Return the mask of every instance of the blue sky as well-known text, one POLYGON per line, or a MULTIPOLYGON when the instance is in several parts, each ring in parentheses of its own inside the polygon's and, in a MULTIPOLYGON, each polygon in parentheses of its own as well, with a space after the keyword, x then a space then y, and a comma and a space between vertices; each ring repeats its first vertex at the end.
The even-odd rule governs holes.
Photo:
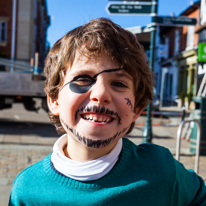
MULTIPOLYGON (((145 26, 151 22, 151 16, 120 16, 108 15, 105 9, 107 4, 112 1, 104 0, 47 0, 48 13, 51 17, 51 24, 49 28, 47 34, 47 39, 51 46, 60 38, 72 29, 84 24, 91 20, 95 18, 101 17, 105 17, 109 18, 113 21, 121 26, 121 27, 126 28, 136 26, 145 26)), ((190 6, 191 0, 159 0, 158 13, 159 16, 170 16, 173 12, 177 17, 183 11, 190 6)))

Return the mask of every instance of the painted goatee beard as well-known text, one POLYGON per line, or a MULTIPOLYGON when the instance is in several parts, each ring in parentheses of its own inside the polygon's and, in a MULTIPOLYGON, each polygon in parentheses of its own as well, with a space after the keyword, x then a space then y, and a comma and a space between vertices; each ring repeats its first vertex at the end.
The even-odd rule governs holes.
POLYGON ((88 147, 91 148, 103 148, 107 146, 113 141, 121 135, 125 133, 126 135, 126 133, 130 127, 130 125, 124 128, 119 132, 118 132, 114 135, 113 136, 108 138, 105 140, 93 140, 82 135, 74 129, 68 126, 62 118, 61 120, 62 124, 67 128, 67 131, 70 131, 76 138, 77 136, 78 141, 82 143, 88 147))

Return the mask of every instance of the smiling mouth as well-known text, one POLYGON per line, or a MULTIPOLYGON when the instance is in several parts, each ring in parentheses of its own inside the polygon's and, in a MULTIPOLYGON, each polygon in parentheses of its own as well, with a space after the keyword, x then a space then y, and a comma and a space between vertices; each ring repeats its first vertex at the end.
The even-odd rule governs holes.
POLYGON ((114 120, 114 118, 107 116, 102 115, 88 114, 82 114, 81 117, 86 120, 92 122, 107 123, 108 123, 114 120))

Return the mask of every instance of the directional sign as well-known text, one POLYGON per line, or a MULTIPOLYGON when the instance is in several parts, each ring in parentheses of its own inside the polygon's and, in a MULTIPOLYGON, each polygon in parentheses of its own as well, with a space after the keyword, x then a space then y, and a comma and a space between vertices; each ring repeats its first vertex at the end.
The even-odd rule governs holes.
POLYGON ((124 4, 118 3, 109 3, 106 8, 107 13, 110 15, 152 15, 151 11, 152 5, 145 2, 145 4, 141 3, 142 4, 130 3, 122 3, 124 4))
POLYGON ((177 26, 192 25, 196 25, 197 21, 196 18, 189 18, 185 16, 173 17, 165 17, 155 16, 157 17, 152 17, 152 22, 154 22, 158 24, 158 25, 169 26, 177 26))
POLYGON ((107 0, 110 1, 125 1, 132 2, 130 1, 141 2, 139 3, 144 2, 152 2, 152 0, 107 0))

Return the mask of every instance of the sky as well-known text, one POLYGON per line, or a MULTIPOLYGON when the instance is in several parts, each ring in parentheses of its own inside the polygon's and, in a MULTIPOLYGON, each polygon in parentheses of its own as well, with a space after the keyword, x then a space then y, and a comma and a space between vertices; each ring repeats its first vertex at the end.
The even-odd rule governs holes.
MULTIPOLYGON (((47 40, 51 46, 59 39, 69 31, 77 27, 82 25, 95 18, 104 17, 108 18, 115 22, 115 23, 120 25, 121 27, 126 28, 137 26, 145 26, 151 23, 151 16, 131 16, 121 15, 123 16, 115 15, 109 15, 105 9, 107 5, 113 1, 106 0, 47 0, 48 15, 49 15, 51 19, 51 23, 48 29, 47 34, 47 40)), ((176 17, 184 11, 184 10, 190 6, 191 0, 158 0, 158 16, 171 16, 172 12, 176 17)), ((194 0, 195 3, 199 0, 194 0)), ((117 2, 116 0, 112 2, 117 2)))

